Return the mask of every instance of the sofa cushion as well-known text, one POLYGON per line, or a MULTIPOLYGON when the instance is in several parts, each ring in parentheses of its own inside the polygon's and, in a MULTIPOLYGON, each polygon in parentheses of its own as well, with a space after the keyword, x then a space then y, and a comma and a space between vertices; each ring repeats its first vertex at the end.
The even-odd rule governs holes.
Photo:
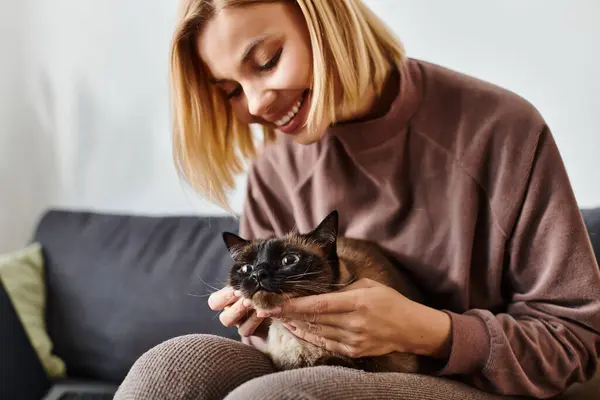
POLYGON ((46 294, 44 276, 44 265, 41 247, 39 243, 33 243, 24 248, 0 255, 0 279, 17 313, 30 342, 50 378, 54 379, 63 378, 65 371, 64 362, 53 354, 53 344, 47 332, 45 318, 46 294))
POLYGON ((47 328, 55 346, 55 353, 66 362, 68 376, 118 383, 122 380, 136 359, 147 350, 168 338, 189 333, 210 333, 238 339, 237 330, 224 328, 217 317, 217 313, 207 307, 207 297, 213 290, 211 286, 222 287, 231 263, 220 233, 225 230, 236 232, 238 228, 237 220, 228 217, 154 216, 123 215, 59 210, 47 211, 39 223, 34 240, 42 244, 47 268, 47 328))

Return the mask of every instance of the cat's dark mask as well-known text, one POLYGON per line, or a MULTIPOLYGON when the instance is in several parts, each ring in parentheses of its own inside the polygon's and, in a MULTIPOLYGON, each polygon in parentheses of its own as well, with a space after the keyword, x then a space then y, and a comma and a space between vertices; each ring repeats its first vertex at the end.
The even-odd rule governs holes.
POLYGON ((329 292, 336 283, 339 275, 339 269, 336 248, 338 229, 338 212, 333 210, 314 230, 304 234, 291 233, 279 238, 248 240, 230 232, 223 233, 223 238, 234 262, 229 274, 229 285, 242 291, 244 297, 252 299, 256 306, 266 308, 275 306, 284 298, 329 292))

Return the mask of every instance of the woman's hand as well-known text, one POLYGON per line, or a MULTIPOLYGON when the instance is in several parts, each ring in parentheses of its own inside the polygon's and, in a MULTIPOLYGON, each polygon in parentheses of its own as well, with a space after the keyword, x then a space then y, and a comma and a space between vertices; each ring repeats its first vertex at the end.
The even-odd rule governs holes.
POLYGON ((224 326, 228 327, 237 326, 238 332, 242 338, 242 342, 252 345, 260 349, 265 345, 264 341, 267 333, 266 329, 267 325, 263 323, 264 319, 257 316, 250 299, 243 298, 241 292, 230 287, 226 287, 216 292, 211 294, 208 300, 209 307, 213 310, 224 310, 219 314, 219 319, 224 326))
POLYGON ((351 357, 377 356, 394 352, 406 352, 438 358, 447 358, 449 354, 451 320, 447 314, 412 301, 393 289, 369 279, 363 279, 346 287, 338 292, 292 299, 278 309, 271 310, 267 313, 258 313, 259 317, 267 317, 280 318, 289 330, 298 337, 325 349, 351 357))

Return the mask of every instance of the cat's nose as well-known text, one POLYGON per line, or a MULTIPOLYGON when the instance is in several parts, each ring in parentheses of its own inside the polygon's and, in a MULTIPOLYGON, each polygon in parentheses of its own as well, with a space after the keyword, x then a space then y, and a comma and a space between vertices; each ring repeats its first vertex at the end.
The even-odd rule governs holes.
POLYGON ((267 281, 269 276, 268 269, 268 264, 264 263, 257 265, 251 275, 257 282, 261 283, 267 281))

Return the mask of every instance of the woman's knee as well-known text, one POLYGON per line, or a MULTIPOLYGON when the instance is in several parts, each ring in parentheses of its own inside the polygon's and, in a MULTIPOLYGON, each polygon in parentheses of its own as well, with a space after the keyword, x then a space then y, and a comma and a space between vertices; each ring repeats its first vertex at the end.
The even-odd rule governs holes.
POLYGON ((461 400, 468 398, 476 398, 482 400, 504 400, 515 399, 511 397, 492 395, 458 382, 442 378, 413 374, 387 373, 370 373, 341 367, 319 366, 276 373, 250 380, 238 387, 224 399, 229 400, 345 400, 350 398, 358 400, 386 400, 392 398, 415 398, 461 400))
MULTIPOLYGON (((331 384, 338 387, 340 382, 336 382, 335 378, 345 378, 346 371, 337 367, 323 366, 318 367, 304 368, 274 373, 251 380, 238 387, 227 396, 225 400, 317 400, 328 399, 336 394, 332 391, 331 384)), ((344 396, 348 397, 349 393, 345 391, 344 396)))
POLYGON ((236 387, 251 379, 273 372, 270 361, 264 355, 254 348, 233 340, 211 335, 195 334, 172 338, 150 349, 135 362, 117 392, 115 399, 142 399, 155 398, 168 399, 172 398, 183 399, 221 399, 236 387))

